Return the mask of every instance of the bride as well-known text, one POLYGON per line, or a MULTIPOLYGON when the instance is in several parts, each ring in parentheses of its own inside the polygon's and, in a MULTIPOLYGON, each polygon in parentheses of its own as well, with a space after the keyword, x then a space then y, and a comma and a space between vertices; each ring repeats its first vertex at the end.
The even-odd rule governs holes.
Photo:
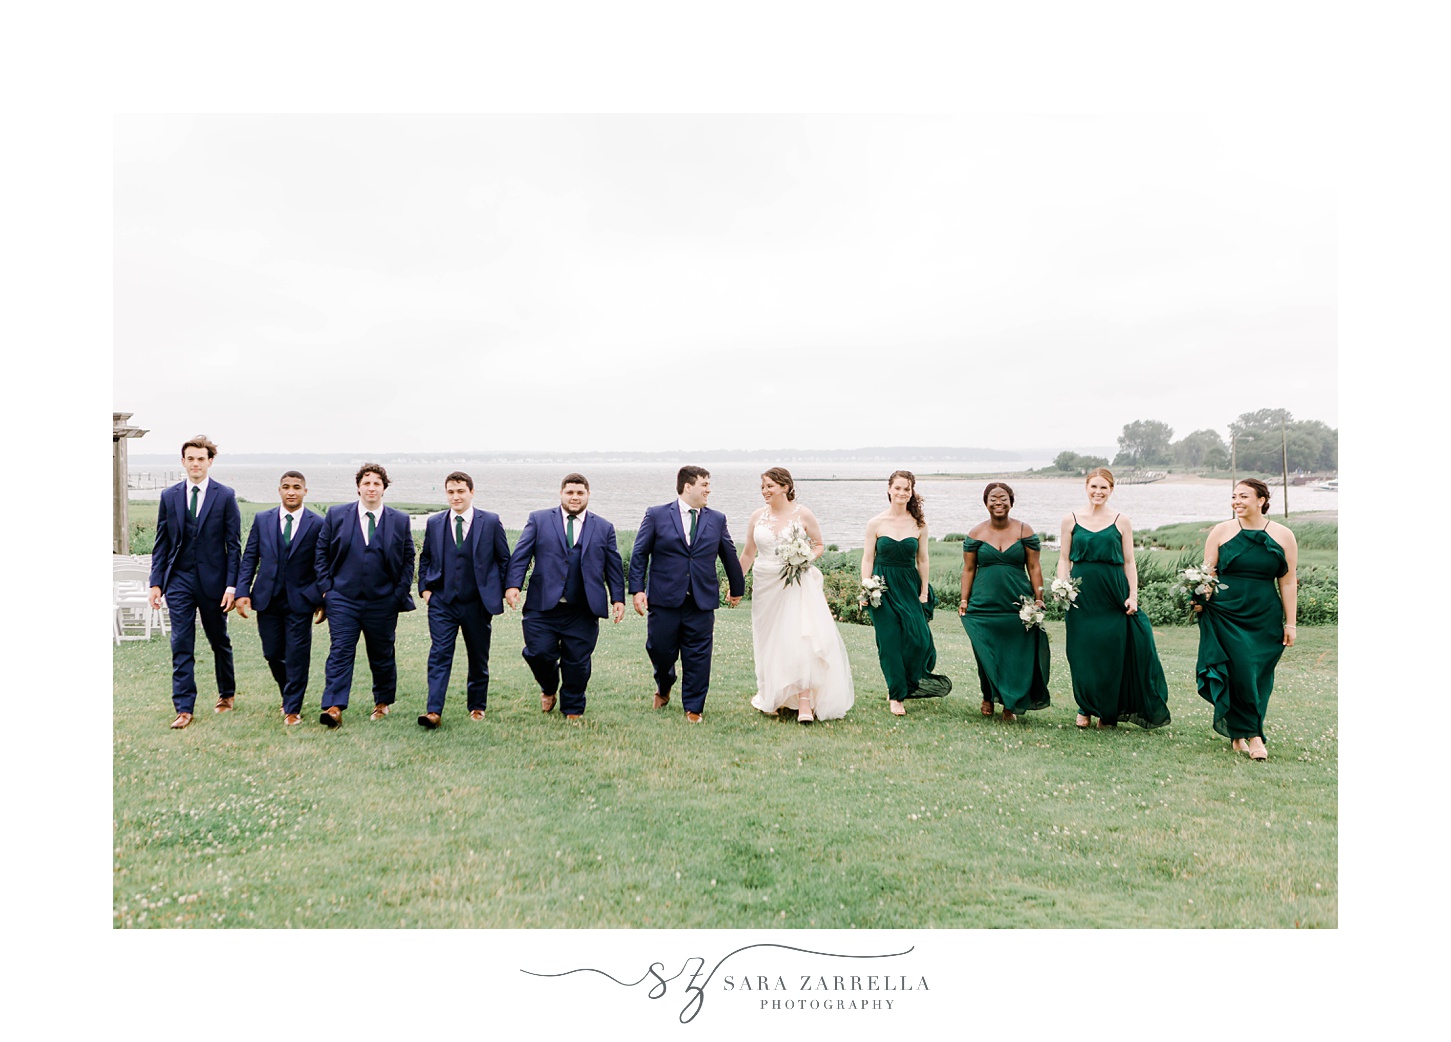
POLYGON ((851 707, 855 696, 845 646, 826 603, 821 571, 808 565, 799 582, 787 585, 780 575, 782 563, 774 551, 783 531, 798 521, 811 540, 816 558, 824 551, 819 525, 810 510, 795 503, 794 481, 784 468, 773 468, 762 474, 761 493, 767 505, 752 514, 741 560, 743 570, 753 568, 752 623, 757 689, 751 705, 772 716, 781 708, 797 710, 798 721, 806 725, 816 719, 840 719, 851 707))

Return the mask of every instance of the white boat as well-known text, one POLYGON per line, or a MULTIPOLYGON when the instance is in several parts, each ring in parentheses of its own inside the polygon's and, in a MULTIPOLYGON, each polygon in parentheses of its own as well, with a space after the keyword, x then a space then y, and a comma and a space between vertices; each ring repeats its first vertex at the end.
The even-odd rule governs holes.
POLYGON ((1319 484, 1312 486, 1313 490, 1324 491, 1338 491, 1338 478, 1328 480, 1319 484))

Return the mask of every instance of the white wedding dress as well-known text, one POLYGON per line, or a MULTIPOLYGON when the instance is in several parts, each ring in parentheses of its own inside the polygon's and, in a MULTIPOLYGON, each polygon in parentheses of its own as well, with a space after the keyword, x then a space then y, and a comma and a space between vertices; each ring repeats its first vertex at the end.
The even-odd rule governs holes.
POLYGON ((825 720, 842 718, 854 703, 854 689, 845 646, 825 600, 822 572, 812 565, 804 572, 799 583, 786 585, 780 576, 781 562, 774 552, 778 537, 772 523, 784 529, 791 519, 774 519, 766 512, 753 530, 758 553, 753 565, 752 622, 757 691, 750 705, 772 715, 780 708, 797 709, 807 691, 813 717, 825 720))

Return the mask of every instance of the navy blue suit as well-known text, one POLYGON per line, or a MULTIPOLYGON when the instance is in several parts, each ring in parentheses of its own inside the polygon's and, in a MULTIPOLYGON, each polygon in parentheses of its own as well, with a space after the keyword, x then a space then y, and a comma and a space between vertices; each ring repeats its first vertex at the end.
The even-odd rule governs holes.
POLYGON ((722 512, 703 507, 698 517, 695 541, 687 541, 677 500, 645 511, 633 549, 629 574, 629 593, 648 593, 647 646, 659 694, 667 698, 676 678, 675 661, 679 656, 683 675, 681 702, 686 712, 701 713, 708 690, 713 643, 713 613, 721 600, 715 563, 718 558, 725 568, 731 597, 744 595, 744 576, 722 512))
POLYGON ((525 598, 522 624, 525 642, 523 653, 544 695, 558 695, 564 715, 582 715, 586 707, 586 691, 592 668, 592 654, 598 639, 598 620, 609 616, 611 603, 624 601, 624 573, 614 525, 599 515, 588 511, 576 523, 575 542, 571 546, 560 508, 532 511, 509 562, 505 587, 522 589, 531 561, 533 566, 525 598))
POLYGON ((322 709, 348 706, 358 638, 363 635, 373 680, 374 704, 391 705, 396 699, 397 675, 394 648, 398 613, 416 609, 410 590, 414 573, 415 554, 408 515, 394 508, 381 506, 372 543, 365 542, 360 523, 361 502, 332 506, 328 511, 314 551, 318 586, 324 593, 330 632, 330 649, 326 665, 322 709))
POLYGON ((232 651, 221 602, 228 587, 236 587, 239 566, 241 517, 234 490, 210 479, 196 519, 189 518, 190 483, 184 480, 161 492, 149 585, 160 588, 166 599, 171 625, 171 645, 173 665, 173 703, 177 713, 194 713, 197 691, 195 676, 195 617, 200 612, 204 631, 215 657, 215 673, 220 697, 235 696, 235 678, 232 651))
POLYGON ((284 714, 300 714, 308 682, 312 642, 312 614, 324 602, 316 571, 316 544, 324 525, 323 516, 303 506, 287 547, 282 547, 281 507, 259 512, 254 519, 243 554, 236 598, 250 598, 255 611, 264 656, 278 685, 284 714))
POLYGON ((467 702, 470 711, 486 709, 489 678, 488 666, 492 617, 503 612, 503 575, 510 556, 505 531, 497 514, 471 507, 471 516, 462 548, 457 542, 452 509, 429 516, 419 562, 418 593, 429 592, 428 617, 431 645, 428 661, 428 713, 443 712, 458 634, 462 631, 468 657, 467 702))

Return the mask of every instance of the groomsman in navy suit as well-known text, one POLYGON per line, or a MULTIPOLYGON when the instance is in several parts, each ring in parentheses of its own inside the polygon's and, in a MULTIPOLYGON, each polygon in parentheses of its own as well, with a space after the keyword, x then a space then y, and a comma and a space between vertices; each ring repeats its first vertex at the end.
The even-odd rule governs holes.
POLYGON ((725 514, 706 508, 711 476, 703 467, 685 466, 677 474, 677 501, 646 509, 633 549, 629 573, 629 587, 637 613, 648 613, 647 652, 654 666, 656 710, 666 706, 676 677, 675 664, 678 655, 683 675, 681 698, 687 722, 700 723, 708 689, 713 645, 714 612, 719 603, 719 584, 714 561, 721 560, 729 583, 728 605, 735 607, 744 595, 744 576, 726 525, 725 514))
POLYGON ((315 566, 330 630, 330 649, 326 665, 320 722, 331 728, 338 727, 349 700, 358 638, 362 634, 373 679, 374 722, 383 719, 396 699, 397 673, 394 650, 398 613, 416 610, 410 590, 414 574, 415 554, 408 515, 381 503, 390 482, 382 465, 365 462, 356 475, 359 502, 330 507, 315 548, 315 566))
POLYGON ((316 544, 324 523, 323 517, 303 505, 307 490, 303 474, 291 469, 281 476, 279 484, 280 507, 259 512, 255 517, 241 561, 240 579, 234 606, 244 620, 254 607, 264 656, 279 688, 285 726, 298 725, 308 681, 314 620, 321 623, 323 596, 316 577, 316 544))
POLYGON ((474 487, 471 476, 456 470, 444 480, 449 509, 428 517, 419 564, 418 590, 427 607, 431 646, 428 661, 428 697, 426 713, 418 717, 418 724, 431 730, 439 726, 452 668, 457 637, 461 630, 468 657, 467 704, 472 721, 483 721, 487 704, 492 617, 503 612, 503 576, 509 560, 509 547, 499 515, 473 507, 474 487))
POLYGON ((624 574, 614 526, 607 519, 586 510, 590 493, 587 478, 575 472, 562 478, 559 507, 531 512, 509 564, 504 597, 511 608, 516 607, 531 560, 533 564, 522 622, 525 645, 523 655, 540 687, 542 712, 551 712, 559 699, 565 720, 578 722, 586 710, 586 694, 600 619, 612 616, 617 625, 624 615, 624 574))
POLYGON ((181 452, 187 479, 162 491, 149 579, 151 607, 157 610, 164 595, 170 616, 173 675, 174 730, 187 727, 192 721, 197 693, 195 677, 195 618, 199 612, 203 628, 214 655, 219 697, 213 711, 220 713, 232 710, 235 693, 234 664, 225 616, 233 604, 239 568, 240 514, 234 490, 207 477, 218 448, 203 434, 184 442, 181 452))

